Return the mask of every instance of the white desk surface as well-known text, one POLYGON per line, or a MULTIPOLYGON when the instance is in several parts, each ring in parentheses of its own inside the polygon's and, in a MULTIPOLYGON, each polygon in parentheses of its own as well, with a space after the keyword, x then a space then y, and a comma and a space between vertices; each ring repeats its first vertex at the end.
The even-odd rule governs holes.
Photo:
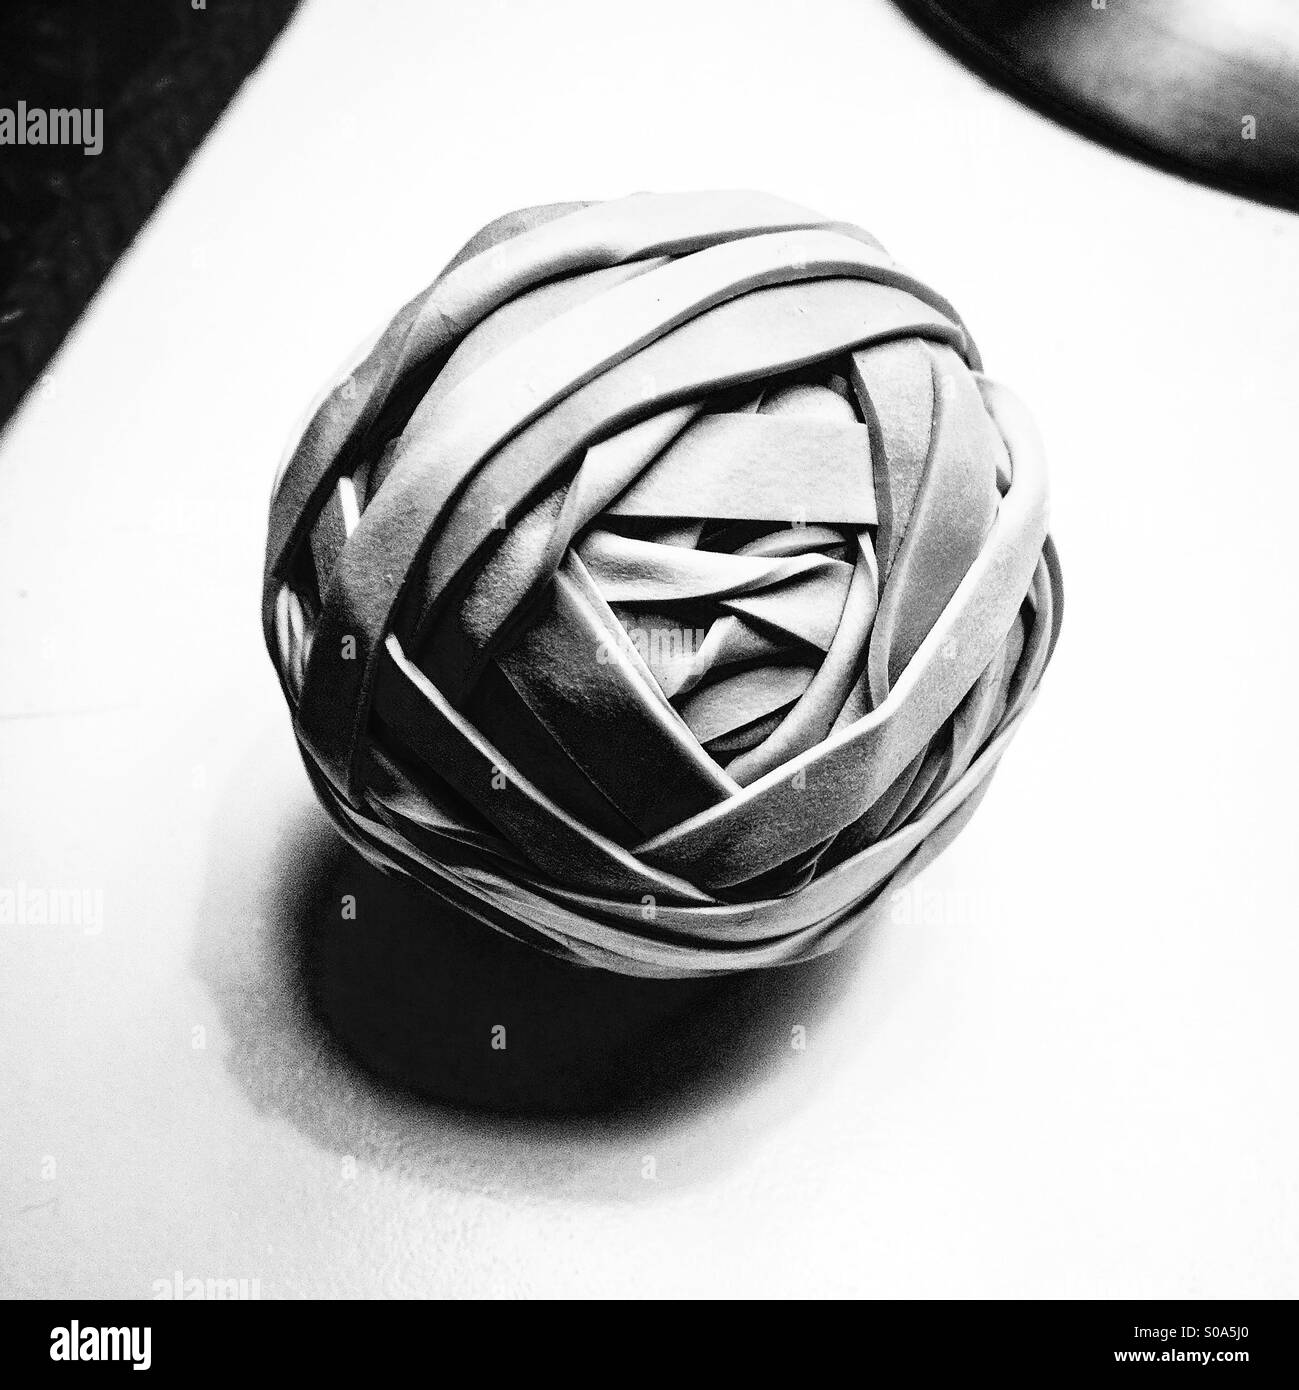
MULTIPOLYGON (((1079 139, 994 92, 938 51, 886 3, 667 0, 630 23, 606 3, 464 5, 316 0, 295 21, 110 279, 0 443, 0 887, 102 893, 102 926, 4 924, 0 937, 0 1292, 151 1297, 156 1279, 256 1278, 261 1297, 427 1295, 1299 1296, 1294 848, 1299 219, 1169 178, 1079 139), (512 206, 654 188, 763 187, 866 226, 961 308, 990 367, 1033 406, 1048 445, 1067 598, 1064 636, 1040 698, 974 821, 895 919, 824 967, 658 996, 561 982, 499 941, 482 947, 430 908, 422 960, 433 1003, 398 998, 386 1046, 429 1095, 482 1099, 487 1028, 516 1020, 519 1083, 595 1107, 584 1121, 506 1117, 385 1087, 315 1022, 291 942, 341 884, 360 883, 362 930, 397 908, 341 854, 311 795, 259 631, 258 602, 267 491, 285 439, 323 378, 485 220, 512 206), (620 1066, 662 1078, 660 1102, 627 1113, 620 1066)), ((405 976, 329 928, 334 991, 401 991, 405 976)), ((339 1017, 378 1036, 362 1005, 342 999, 339 1017)))

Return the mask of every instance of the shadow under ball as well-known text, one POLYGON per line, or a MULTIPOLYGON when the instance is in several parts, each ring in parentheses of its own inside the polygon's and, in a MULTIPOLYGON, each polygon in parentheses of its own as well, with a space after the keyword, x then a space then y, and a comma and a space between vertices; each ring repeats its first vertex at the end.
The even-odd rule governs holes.
POLYGON ((827 952, 867 921, 964 826, 1036 691, 1060 629, 1061 578, 1046 526, 1046 482, 1040 442, 1022 405, 985 375, 970 335, 948 301, 897 265, 868 233, 759 192, 709 192, 550 205, 509 214, 480 231, 322 401, 274 485, 265 574, 264 627, 308 771, 335 824, 372 863, 408 876, 497 929, 578 963, 649 976, 707 975, 791 963, 827 952))

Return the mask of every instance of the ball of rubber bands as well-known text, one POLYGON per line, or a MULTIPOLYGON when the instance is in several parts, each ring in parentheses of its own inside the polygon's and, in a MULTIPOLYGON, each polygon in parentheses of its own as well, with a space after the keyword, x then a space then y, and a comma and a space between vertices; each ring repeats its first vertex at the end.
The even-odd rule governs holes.
POLYGON ((832 949, 877 915, 964 827, 1035 694, 1059 632, 1062 598, 1039 437, 1015 396, 983 375, 976 347, 953 307, 857 228, 758 192, 705 192, 529 207, 489 223, 393 321, 318 406, 274 484, 265 572, 263 624, 310 780, 336 825, 363 856, 430 889, 430 931, 447 903, 514 937, 581 964, 652 977, 713 974, 796 962, 832 949))

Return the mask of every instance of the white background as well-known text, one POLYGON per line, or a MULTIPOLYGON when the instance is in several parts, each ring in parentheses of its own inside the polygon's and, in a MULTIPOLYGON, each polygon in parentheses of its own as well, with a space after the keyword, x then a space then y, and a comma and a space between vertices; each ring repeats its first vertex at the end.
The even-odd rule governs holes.
MULTIPOLYGON (((157 1278, 255 1277, 262 1295, 575 1295, 1294 1296, 1299 1293, 1294 896, 1296 369, 1299 364, 1299 221, 1177 180, 1088 144, 986 88, 881 3, 437 4, 314 2, 299 16, 122 262, 0 444, 0 884, 102 890, 103 928, 0 926, 0 1289, 9 1294, 149 1296, 157 1278), (989 366, 1032 406, 1047 442, 1066 587, 1065 633, 1040 697, 971 826, 925 877, 911 909, 810 977, 748 981, 707 1039, 718 1063, 672 1059, 673 1019, 619 1042, 670 1068, 673 1094, 650 1114, 534 1123, 411 1098, 321 1045, 281 941, 309 854, 330 854, 260 636, 258 610, 266 497, 284 441, 323 378, 482 223, 510 206, 641 190, 757 186, 863 225, 960 307, 989 366)), ((444 986, 496 1023, 491 979, 448 952, 444 986)))

